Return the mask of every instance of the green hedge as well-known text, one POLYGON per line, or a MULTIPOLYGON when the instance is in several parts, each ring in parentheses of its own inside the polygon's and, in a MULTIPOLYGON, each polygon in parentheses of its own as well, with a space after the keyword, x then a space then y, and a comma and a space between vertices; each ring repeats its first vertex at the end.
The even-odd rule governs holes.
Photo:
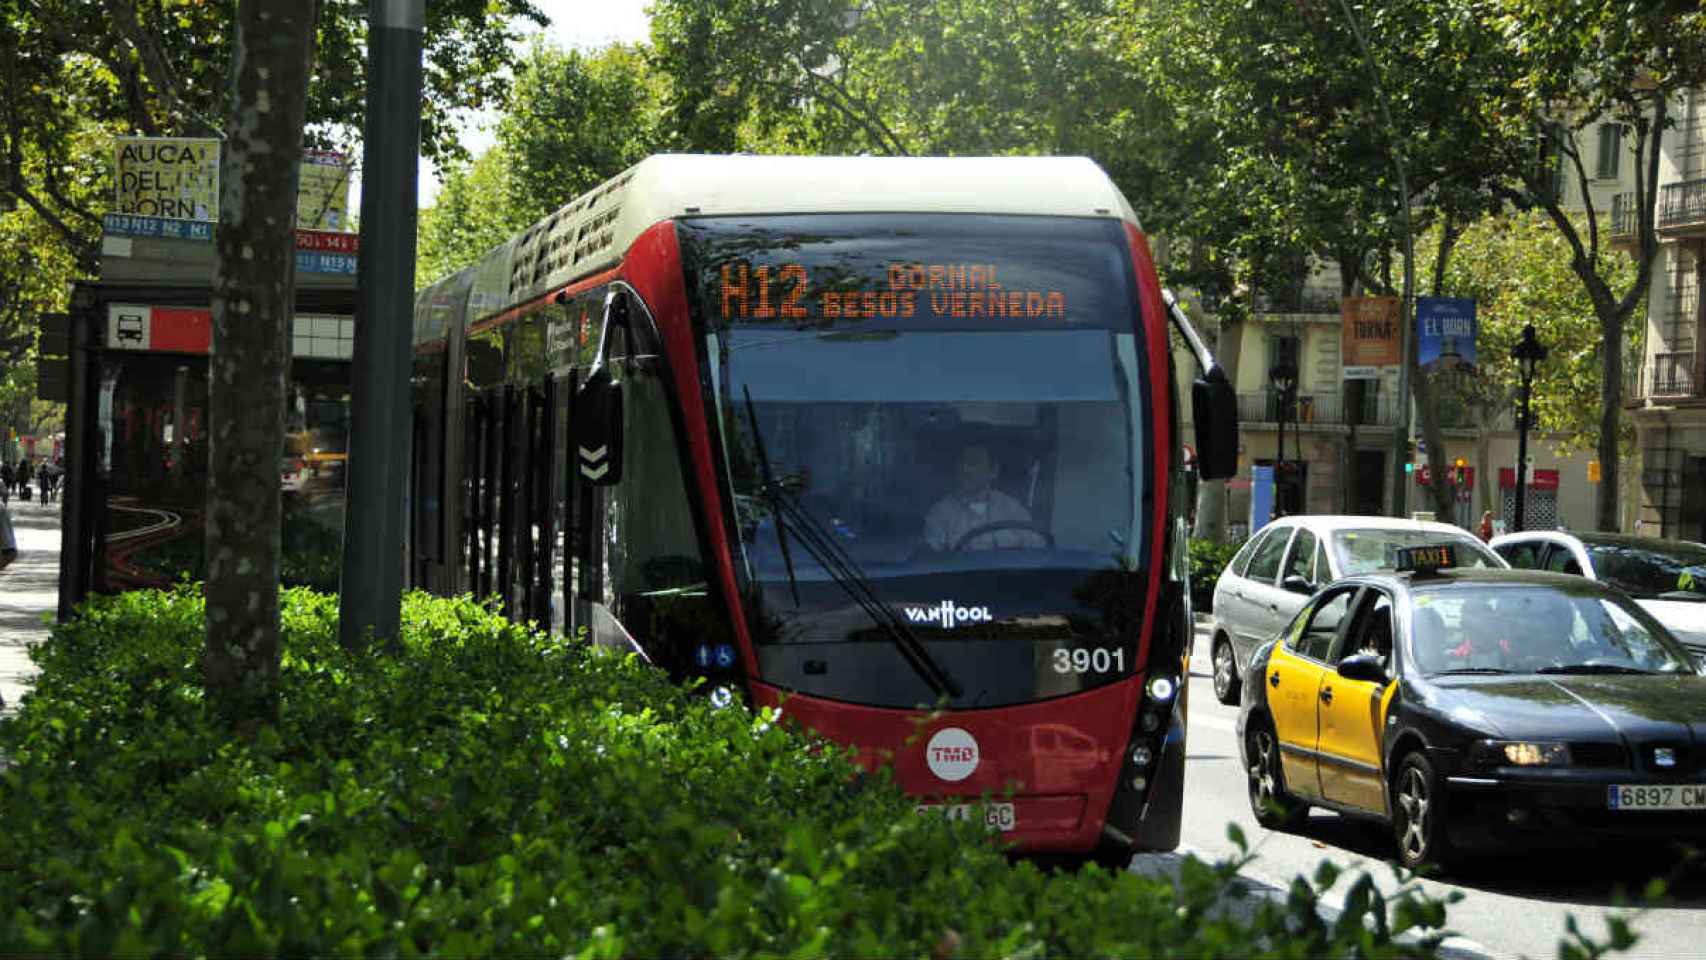
POLYGON ((1221 542, 1211 540, 1193 539, 1188 543, 1192 599, 1195 612, 1203 614, 1211 613, 1213 590, 1220 575, 1237 551, 1243 546, 1244 540, 1221 542))
POLYGON ((285 592, 281 720, 243 742, 212 726, 197 672, 204 608, 196 591, 100 598, 34 653, 42 671, 18 718, 0 723, 0 926, 0 954, 403 955, 752 956, 1428 956, 1445 907, 1409 894, 1388 904, 1361 877, 1335 925, 1316 919, 1315 898, 1335 876, 1296 881, 1289 899, 1226 912, 1235 866, 1184 860, 1178 884, 1128 873, 1050 873, 1003 855, 973 826, 919 815, 885 777, 860 777, 841 754, 739 706, 718 709, 640 664, 510 625, 472 602, 408 598, 400 653, 352 658, 336 642, 336 600, 297 589, 285 592))

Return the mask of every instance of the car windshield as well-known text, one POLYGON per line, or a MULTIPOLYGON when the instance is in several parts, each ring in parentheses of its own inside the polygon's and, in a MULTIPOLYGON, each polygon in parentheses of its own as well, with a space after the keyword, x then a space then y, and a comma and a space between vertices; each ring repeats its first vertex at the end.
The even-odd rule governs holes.
POLYGON ((1530 584, 1449 585, 1415 592, 1411 652, 1414 664, 1423 674, 1486 673, 1594 674, 1639 673, 1684 674, 1696 671, 1684 649, 1649 615, 1627 599, 1596 589, 1530 584))
POLYGON ((1502 568, 1506 566, 1480 541, 1465 533, 1438 532, 1429 530, 1365 528, 1334 530, 1330 540, 1340 576, 1352 576, 1380 569, 1393 569, 1399 549, 1437 544, 1452 544, 1458 547, 1458 565, 1464 567, 1502 568))
POLYGON ((1656 599, 1706 602, 1706 548, 1682 542, 1660 544, 1607 542, 1586 544, 1598 579, 1613 585, 1637 599, 1656 599))

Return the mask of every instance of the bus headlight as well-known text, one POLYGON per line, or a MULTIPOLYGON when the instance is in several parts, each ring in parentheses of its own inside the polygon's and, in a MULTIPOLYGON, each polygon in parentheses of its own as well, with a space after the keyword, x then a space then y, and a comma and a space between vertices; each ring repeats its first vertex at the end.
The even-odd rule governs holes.
POLYGON ((1159 702, 1165 702, 1171 699, 1177 689, 1172 677, 1158 676, 1150 680, 1147 689, 1151 698, 1159 702))
POLYGON ((1133 749, 1131 753, 1131 760, 1135 767, 1142 768, 1146 768, 1153 761, 1153 751, 1147 744, 1140 744, 1133 749))
POLYGON ((1155 733, 1160 729, 1161 723, 1161 717, 1157 712, 1150 711, 1144 713, 1140 721, 1143 732, 1148 733, 1155 733))

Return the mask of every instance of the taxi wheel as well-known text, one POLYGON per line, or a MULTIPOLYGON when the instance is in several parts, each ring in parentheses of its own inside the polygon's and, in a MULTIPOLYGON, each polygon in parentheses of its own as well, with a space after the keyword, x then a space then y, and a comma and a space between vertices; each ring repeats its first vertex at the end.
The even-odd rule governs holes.
POLYGON ((1253 814, 1258 823, 1267 829, 1280 830, 1295 828, 1306 816, 1308 807, 1290 796, 1285 790, 1278 738, 1269 719, 1262 717, 1252 720, 1246 754, 1248 760, 1247 777, 1249 798, 1253 814))
POLYGON ((1444 828, 1446 811, 1439 779, 1425 755, 1418 751, 1408 754, 1399 765, 1391 787, 1393 831, 1400 859, 1404 866, 1413 870, 1426 865, 1445 866, 1453 854, 1444 828))
POLYGON ((1238 675, 1233 650, 1229 640, 1222 638, 1215 643, 1212 656, 1213 687, 1217 700, 1224 705, 1236 705, 1240 702, 1241 680, 1238 675))

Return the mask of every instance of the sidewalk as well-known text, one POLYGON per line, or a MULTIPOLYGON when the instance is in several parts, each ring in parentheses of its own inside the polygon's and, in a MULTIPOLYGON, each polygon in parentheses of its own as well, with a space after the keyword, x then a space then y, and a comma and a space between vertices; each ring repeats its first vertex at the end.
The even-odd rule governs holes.
POLYGON ((42 620, 44 614, 51 616, 57 611, 60 544, 60 503, 43 505, 33 500, 25 503, 14 496, 9 503, 20 554, 12 564, 0 571, 0 695, 4 700, 4 714, 15 713, 37 670, 28 657, 29 646, 48 637, 50 626, 42 620))

